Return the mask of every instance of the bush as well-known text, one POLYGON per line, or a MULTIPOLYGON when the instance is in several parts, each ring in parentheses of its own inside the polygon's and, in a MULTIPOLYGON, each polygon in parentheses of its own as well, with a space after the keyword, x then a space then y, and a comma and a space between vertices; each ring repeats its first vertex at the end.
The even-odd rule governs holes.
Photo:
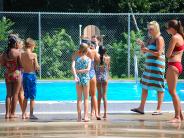
MULTIPOLYGON (((107 46, 108 52, 108 53, 111 57, 111 69, 110 73, 112 78, 123 78, 128 77, 128 35, 127 33, 123 33, 122 35, 122 39, 119 41, 116 40, 111 44, 107 46)), ((141 75, 144 68, 144 59, 142 54, 140 54, 140 49, 138 45, 137 47, 136 40, 137 38, 143 39, 142 31, 138 32, 131 31, 130 36, 130 70, 130 74, 134 74, 134 54, 136 54, 138 59, 138 67, 139 75, 141 75)))
POLYGON ((71 56, 72 54, 75 50, 75 45, 71 37, 66 33, 65 29, 60 29, 51 34, 47 33, 43 38, 42 40, 43 44, 42 49, 42 78, 58 78, 62 79, 66 78, 70 78, 72 74, 71 73, 71 56))

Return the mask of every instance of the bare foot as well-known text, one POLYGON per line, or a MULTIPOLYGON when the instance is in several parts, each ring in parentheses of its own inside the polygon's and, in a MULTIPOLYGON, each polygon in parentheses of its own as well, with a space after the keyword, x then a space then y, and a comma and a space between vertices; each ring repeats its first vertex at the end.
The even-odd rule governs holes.
POLYGON ((90 120, 87 116, 84 120, 84 122, 89 122, 90 120))
POLYGON ((12 116, 11 114, 9 118, 18 118, 18 116, 12 114, 12 116))
POLYGON ((81 122, 82 121, 81 117, 78 117, 77 122, 81 122))
POLYGON ((35 116, 33 115, 30 115, 29 119, 35 120, 39 119, 35 116))
POLYGON ((106 119, 107 118, 107 114, 104 114, 103 118, 106 119))
POLYGON ((181 119, 175 118, 174 118, 169 121, 167 122, 170 123, 181 123, 181 119))
POLYGON ((26 114, 22 114, 22 119, 29 119, 29 116, 25 113, 26 114))
POLYGON ((180 114, 181 121, 184 120, 183 113, 181 111, 180 114))
POLYGON ((6 114, 5 117, 5 119, 9 119, 10 118, 9 114, 6 114))

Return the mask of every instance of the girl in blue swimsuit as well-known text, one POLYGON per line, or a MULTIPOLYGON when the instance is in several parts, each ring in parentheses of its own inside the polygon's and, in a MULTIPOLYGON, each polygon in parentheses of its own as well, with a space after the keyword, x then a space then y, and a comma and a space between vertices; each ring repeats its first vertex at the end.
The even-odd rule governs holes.
POLYGON ((72 60, 72 71, 74 75, 76 83, 77 95, 77 107, 78 117, 78 121, 81 121, 81 109, 82 99, 82 95, 84 95, 84 120, 85 122, 89 121, 88 116, 88 106, 89 88, 89 82, 90 76, 89 78, 89 73, 91 62, 90 57, 89 59, 86 55, 88 50, 88 45, 83 43, 80 46, 79 50, 73 55, 72 60))

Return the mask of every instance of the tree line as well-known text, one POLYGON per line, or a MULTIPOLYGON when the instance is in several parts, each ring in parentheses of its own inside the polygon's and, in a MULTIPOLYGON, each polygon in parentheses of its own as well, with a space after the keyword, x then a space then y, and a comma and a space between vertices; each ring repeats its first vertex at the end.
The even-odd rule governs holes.
POLYGON ((57 12, 88 12, 101 13, 105 12, 114 13, 126 13, 130 12, 130 7, 129 9, 128 3, 130 3, 131 7, 132 7, 134 12, 145 13, 154 13, 158 12, 163 13, 180 13, 184 12, 184 1, 182 0, 30 0, 4 0, 3 3, 3 7, 4 11, 36 11, 57 12))

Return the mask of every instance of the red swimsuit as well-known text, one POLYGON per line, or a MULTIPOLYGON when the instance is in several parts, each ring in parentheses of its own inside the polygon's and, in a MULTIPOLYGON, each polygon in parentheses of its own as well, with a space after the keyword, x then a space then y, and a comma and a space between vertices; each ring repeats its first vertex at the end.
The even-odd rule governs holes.
MULTIPOLYGON (((180 62, 168 62, 168 66, 173 66, 177 68, 179 72, 179 74, 181 74, 183 70, 182 63, 180 62)), ((174 52, 176 52, 184 50, 184 44, 181 46, 177 46, 176 48, 176 45, 173 51, 174 52)))
POLYGON ((7 60, 5 64, 6 70, 5 74, 5 78, 6 82, 9 82, 16 81, 20 76, 19 66, 17 65, 17 61, 15 60, 7 60))

